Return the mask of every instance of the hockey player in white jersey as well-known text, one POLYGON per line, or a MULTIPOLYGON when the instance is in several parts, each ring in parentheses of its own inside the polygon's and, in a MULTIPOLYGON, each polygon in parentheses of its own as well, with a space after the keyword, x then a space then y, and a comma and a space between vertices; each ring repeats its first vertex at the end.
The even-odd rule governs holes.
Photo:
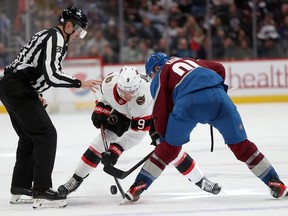
MULTIPOLYGON (((154 126, 150 128, 152 121, 153 100, 150 94, 150 81, 143 75, 141 75, 135 67, 124 66, 120 71, 109 74, 103 81, 101 87, 101 92, 98 92, 99 96, 97 97, 96 104, 92 117, 92 122, 96 128, 103 128, 105 132, 105 138, 109 146, 106 153, 103 142, 102 134, 97 135, 82 156, 74 172, 73 176, 64 184, 59 186, 58 192, 63 195, 67 195, 76 190, 81 184, 84 178, 88 176, 91 171, 97 167, 100 161, 104 164, 115 165, 120 155, 124 152, 135 146, 141 142, 145 136, 149 133, 153 143, 155 144, 160 136, 153 130, 154 126)), ((200 169, 195 162, 186 152, 182 152, 175 160, 173 164, 180 173, 185 176, 203 190, 213 194, 218 194, 221 189, 220 185, 212 182, 205 177, 200 169)))

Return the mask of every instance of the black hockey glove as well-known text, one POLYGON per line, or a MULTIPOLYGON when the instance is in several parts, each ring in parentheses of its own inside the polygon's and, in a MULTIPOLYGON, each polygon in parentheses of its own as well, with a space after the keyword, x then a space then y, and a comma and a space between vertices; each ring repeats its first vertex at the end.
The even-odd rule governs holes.
POLYGON ((102 125, 105 128, 108 123, 108 118, 110 115, 112 108, 108 105, 106 105, 102 102, 98 102, 92 114, 91 119, 93 123, 93 124, 96 128, 100 128, 102 125))
POLYGON ((120 113, 116 110, 113 110, 107 120, 108 123, 105 129, 109 130, 113 132, 118 136, 120 137, 129 129, 131 121, 129 118, 120 113))
POLYGON ((115 165, 119 157, 122 153, 124 150, 119 144, 115 143, 111 143, 109 147, 108 151, 101 154, 102 156, 101 162, 104 166, 107 165, 115 165))
POLYGON ((228 85, 227 85, 223 83, 223 87, 225 92, 228 93, 228 85))
POLYGON ((154 124, 154 122, 152 119, 149 131, 149 133, 151 140, 152 140, 151 145, 157 146, 160 142, 160 136, 161 138, 160 134, 156 131, 154 124))

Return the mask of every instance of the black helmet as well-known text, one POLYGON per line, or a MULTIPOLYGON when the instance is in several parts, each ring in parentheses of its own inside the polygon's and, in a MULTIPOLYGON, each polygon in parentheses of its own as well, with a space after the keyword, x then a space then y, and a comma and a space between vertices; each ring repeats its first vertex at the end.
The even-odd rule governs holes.
POLYGON ((86 15, 79 9, 74 6, 72 6, 65 9, 64 9, 59 18, 59 22, 63 24, 68 21, 70 20, 73 21, 81 27, 81 28, 86 29, 87 29, 88 25, 88 20, 86 15))

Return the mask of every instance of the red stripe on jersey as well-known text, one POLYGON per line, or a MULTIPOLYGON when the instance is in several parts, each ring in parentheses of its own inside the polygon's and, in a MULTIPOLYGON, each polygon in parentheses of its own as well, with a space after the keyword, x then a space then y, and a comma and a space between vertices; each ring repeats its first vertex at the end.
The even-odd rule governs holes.
POLYGON ((117 85, 116 83, 113 89, 113 93, 115 101, 119 104, 122 105, 127 103, 127 101, 121 98, 118 93, 117 90, 117 85))
POLYGON ((149 116, 140 117, 136 118, 132 118, 131 129, 135 131, 149 131, 150 129, 150 127, 152 119, 152 115, 147 115, 149 116))

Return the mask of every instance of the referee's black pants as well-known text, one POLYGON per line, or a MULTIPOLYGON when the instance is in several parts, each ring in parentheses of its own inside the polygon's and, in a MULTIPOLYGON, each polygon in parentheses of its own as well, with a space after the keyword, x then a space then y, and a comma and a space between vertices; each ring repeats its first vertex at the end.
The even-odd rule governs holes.
POLYGON ((0 82, 0 99, 7 110, 14 128, 19 138, 16 156, 16 161, 13 173, 11 187, 31 188, 38 189, 52 187, 52 179, 51 177, 55 159, 57 140, 57 132, 51 120, 39 99, 38 95, 32 87, 10 74, 6 74, 0 82))

